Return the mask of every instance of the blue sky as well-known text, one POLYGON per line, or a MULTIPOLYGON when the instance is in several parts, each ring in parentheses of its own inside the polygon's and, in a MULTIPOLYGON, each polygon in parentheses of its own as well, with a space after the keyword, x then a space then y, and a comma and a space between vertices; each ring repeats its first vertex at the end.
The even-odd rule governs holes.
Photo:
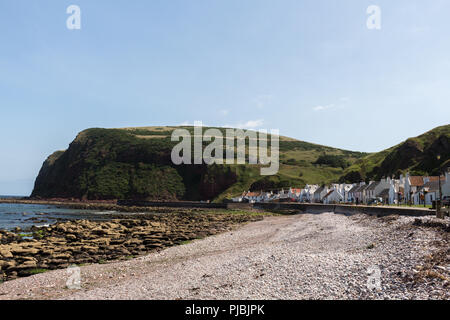
POLYGON ((359 151, 379 151, 438 126, 449 123, 450 115, 450 42, 448 37, 450 29, 450 2, 443 0, 424 1, 414 0, 379 1, 349 0, 176 0, 126 1, 86 0, 56 1, 3 0, 0 4, 0 109, 1 123, 0 194, 30 194, 36 176, 45 158, 55 150, 65 149, 79 131, 91 127, 117 127, 183 124, 199 120, 208 125, 229 125, 256 128, 279 129, 281 134, 310 142, 359 151), (72 4, 78 5, 82 11, 82 30, 68 30, 66 8, 72 4), (374 4, 381 8, 382 30, 368 30, 366 8, 374 4))

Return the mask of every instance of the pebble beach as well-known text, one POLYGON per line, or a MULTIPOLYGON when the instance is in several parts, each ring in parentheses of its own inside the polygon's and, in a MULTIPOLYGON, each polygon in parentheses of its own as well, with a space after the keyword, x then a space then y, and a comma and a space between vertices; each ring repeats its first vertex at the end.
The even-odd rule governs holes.
POLYGON ((242 224, 237 228, 191 242, 171 247, 130 260, 80 266, 81 284, 80 289, 67 289, 66 284, 68 275, 65 269, 51 271, 29 277, 8 281, 0 285, 0 299, 164 299, 388 299, 449 299, 450 258, 448 231, 449 219, 443 222, 431 217, 416 218, 401 216, 391 216, 380 218, 364 215, 347 215, 324 213, 266 217, 262 220, 242 224), (374 288, 369 285, 374 269, 379 271, 379 288, 374 288))

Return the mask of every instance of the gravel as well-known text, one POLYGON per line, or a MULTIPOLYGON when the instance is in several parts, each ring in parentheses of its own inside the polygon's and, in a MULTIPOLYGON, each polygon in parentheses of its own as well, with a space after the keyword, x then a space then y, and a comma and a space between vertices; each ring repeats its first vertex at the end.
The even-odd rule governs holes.
MULTIPOLYGON (((246 224, 236 230, 168 249, 132 260, 81 267, 81 290, 67 289, 66 282, 69 276, 66 270, 58 270, 0 284, 0 299, 324 299, 450 299, 448 282, 450 275, 449 257, 441 261, 443 265, 430 265, 427 261, 433 253, 448 249, 448 233, 438 229, 415 223, 415 218, 399 216, 379 218, 362 215, 349 216, 330 213, 267 217, 262 221, 246 224), (376 275, 367 273, 372 266, 380 271, 380 287, 369 289, 367 282, 376 275)), ((425 222, 433 218, 418 218, 425 222)))

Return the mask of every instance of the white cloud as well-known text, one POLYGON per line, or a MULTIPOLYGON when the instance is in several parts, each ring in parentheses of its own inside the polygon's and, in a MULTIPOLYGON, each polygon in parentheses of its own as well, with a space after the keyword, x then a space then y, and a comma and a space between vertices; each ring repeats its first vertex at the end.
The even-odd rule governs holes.
POLYGON ((264 120, 260 119, 258 120, 250 120, 245 123, 241 126, 239 127, 250 129, 252 129, 260 127, 264 124, 264 120))
POLYGON ((259 119, 257 120, 250 120, 246 122, 242 123, 238 123, 233 125, 224 125, 223 127, 231 128, 248 129, 255 129, 263 127, 264 121, 263 119, 259 119))
MULTIPOLYGON (((261 129, 265 122, 263 119, 259 119, 255 120, 250 120, 245 122, 241 122, 233 124, 228 124, 220 126, 216 126, 218 127, 231 128, 248 129, 252 129, 256 130, 261 129)), ((198 121, 196 121, 193 123, 189 121, 184 121, 184 122, 178 125, 179 126, 195 126, 200 124, 201 122, 201 126, 209 126, 202 122, 198 121)), ((210 125, 213 126, 215 125, 210 125)))
POLYGON ((317 112, 320 111, 328 110, 334 108, 335 106, 334 104, 331 104, 327 105, 323 105, 325 106, 319 105, 314 107, 313 110, 317 112))

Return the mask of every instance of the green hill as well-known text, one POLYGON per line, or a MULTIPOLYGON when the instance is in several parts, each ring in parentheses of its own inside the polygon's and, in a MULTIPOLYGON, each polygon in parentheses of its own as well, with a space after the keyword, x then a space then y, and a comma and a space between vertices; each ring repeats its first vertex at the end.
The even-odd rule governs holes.
MULTIPOLYGON (((145 127, 143 128, 108 129, 93 128, 81 132, 65 151, 55 152, 45 161, 36 180, 32 197, 51 198, 74 198, 94 200, 106 199, 199 200, 214 200, 218 201, 250 189, 256 190, 294 186, 301 187, 308 183, 316 183, 321 184, 335 181, 344 174, 345 169, 367 154, 349 151, 308 143, 285 137, 280 137, 280 169, 278 175, 267 177, 260 176, 259 165, 187 165, 175 166, 171 160, 171 150, 176 143, 170 140, 173 129, 182 128, 193 133, 193 127, 145 127)), ((217 128, 224 133, 225 128, 217 128)))
MULTIPOLYGON (((387 150, 370 154, 343 150, 305 142, 285 137, 280 137, 280 169, 276 176, 261 176, 259 165, 174 165, 171 160, 171 150, 177 143, 171 141, 172 131, 178 128, 186 129, 193 135, 194 127, 153 127, 114 129, 93 128, 81 132, 65 151, 57 151, 45 161, 36 180, 32 197, 51 198, 74 198, 94 200, 100 199, 211 200, 219 201, 239 194, 244 190, 263 190, 292 187, 302 187, 306 184, 324 184, 337 181, 346 182, 358 182, 362 180, 378 179, 384 176, 398 175, 409 170, 413 174, 437 174, 439 165, 448 166, 450 162, 450 124, 432 130, 420 136, 408 140, 387 150), (441 160, 436 159, 437 154, 441 154, 441 160)), ((225 136, 225 128, 218 128, 221 132, 225 136)), ((205 142, 203 147, 209 144, 205 142)))
POLYGON ((356 161, 346 169, 340 181, 353 182, 364 180, 372 180, 394 175, 398 177, 402 173, 409 172, 413 175, 438 175, 439 167, 448 168, 450 164, 450 125, 438 127, 415 138, 411 138, 389 149, 376 153, 370 154, 356 161), (439 154, 441 159, 436 158, 439 154))

